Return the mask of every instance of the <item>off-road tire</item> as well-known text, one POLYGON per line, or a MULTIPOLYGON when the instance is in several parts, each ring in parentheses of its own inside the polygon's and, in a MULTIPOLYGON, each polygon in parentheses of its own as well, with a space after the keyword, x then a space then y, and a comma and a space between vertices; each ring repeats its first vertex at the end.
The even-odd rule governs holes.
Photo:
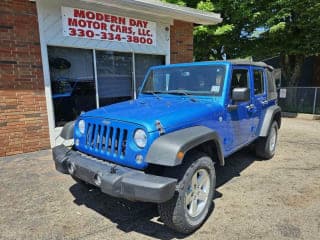
POLYGON ((175 167, 166 169, 165 175, 171 177, 178 178, 178 181, 175 194, 173 198, 164 203, 158 204, 158 209, 161 220, 170 228, 182 233, 186 234, 190 233, 194 231, 201 226, 206 219, 211 208, 213 196, 215 191, 216 179, 214 164, 211 158, 203 153, 199 152, 193 152, 185 157, 184 162, 182 165, 175 167), (191 182, 192 177, 199 169, 203 169, 207 171, 210 180, 210 187, 208 193, 208 197, 205 206, 198 216, 192 218, 188 213, 187 207, 185 206, 186 194, 187 189, 191 182))
POLYGON ((262 158, 266 160, 270 159, 274 156, 276 148, 278 136, 278 125, 276 121, 274 121, 271 125, 269 129, 268 134, 266 137, 261 137, 257 140, 256 145, 255 151, 257 156, 262 158), (273 134, 275 134, 275 144, 273 148, 270 147, 270 141, 272 141, 273 134))

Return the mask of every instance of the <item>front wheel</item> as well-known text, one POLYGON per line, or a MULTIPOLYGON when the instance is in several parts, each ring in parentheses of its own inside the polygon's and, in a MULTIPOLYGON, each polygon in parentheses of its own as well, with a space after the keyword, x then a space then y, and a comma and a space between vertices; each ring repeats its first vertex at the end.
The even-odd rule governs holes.
POLYGON ((183 165, 172 168, 167 171, 167 175, 178 178, 178 181, 176 193, 173 198, 166 202, 158 205, 159 214, 163 222, 169 227, 179 232, 185 233, 189 233, 199 228, 206 218, 212 203, 213 195, 215 190, 216 178, 214 164, 211 158, 201 153, 195 152, 197 153, 190 154, 184 161, 183 165))
POLYGON ((265 159, 269 159, 273 157, 275 153, 278 137, 278 125, 276 121, 274 121, 271 125, 269 129, 268 135, 266 137, 262 137, 257 140, 256 149, 256 155, 260 157, 265 159))

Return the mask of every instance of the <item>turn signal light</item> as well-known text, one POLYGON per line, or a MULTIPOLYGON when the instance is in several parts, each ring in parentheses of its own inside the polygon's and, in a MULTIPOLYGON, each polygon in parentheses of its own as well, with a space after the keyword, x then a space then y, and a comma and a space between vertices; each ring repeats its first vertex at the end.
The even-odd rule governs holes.
POLYGON ((184 158, 184 153, 180 151, 180 152, 177 153, 177 157, 180 161, 181 160, 184 158))

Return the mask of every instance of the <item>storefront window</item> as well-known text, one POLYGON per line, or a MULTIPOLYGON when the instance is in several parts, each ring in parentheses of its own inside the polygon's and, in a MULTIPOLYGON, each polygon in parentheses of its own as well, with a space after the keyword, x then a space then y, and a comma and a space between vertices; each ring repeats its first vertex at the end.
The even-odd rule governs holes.
POLYGON ((155 55, 139 54, 135 54, 135 67, 136 83, 136 87, 137 91, 138 89, 142 84, 144 79, 145 74, 146 74, 149 67, 159 65, 164 65, 165 63, 165 56, 161 55, 155 55))
POLYGON ((98 82, 98 87, 99 103, 100 107, 122 101, 128 100, 132 98, 132 53, 125 53, 106 51, 96 51, 97 76, 98 82))
POLYGON ((48 52, 51 84, 53 105, 54 109, 55 125, 57 127, 63 126, 66 122, 75 120, 80 115, 82 111, 88 111, 96 108, 98 102, 100 107, 127 100, 133 99, 134 93, 133 82, 133 66, 135 66, 136 88, 138 90, 142 83, 148 68, 152 66, 165 64, 165 56, 159 55, 135 54, 133 60, 133 54, 129 53, 95 50, 96 62, 96 72, 93 59, 94 54, 94 50, 48 46, 48 52), (97 87, 96 85, 95 72, 97 73, 97 87), (98 93, 98 99, 95 97, 98 93))
POLYGON ((96 108, 96 98, 95 83, 93 67, 93 57, 92 50, 88 50, 72 48, 55 47, 49 46, 48 51, 52 94, 55 120, 56 127, 62 126, 67 122, 76 119, 82 111, 87 111, 96 108))

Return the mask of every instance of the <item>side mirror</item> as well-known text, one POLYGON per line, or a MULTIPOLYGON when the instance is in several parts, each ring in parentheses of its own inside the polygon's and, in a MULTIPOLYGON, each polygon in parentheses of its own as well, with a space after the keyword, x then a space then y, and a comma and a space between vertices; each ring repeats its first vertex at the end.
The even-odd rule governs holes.
POLYGON ((232 100, 238 102, 249 101, 250 99, 250 89, 248 88, 234 88, 232 92, 232 100))

